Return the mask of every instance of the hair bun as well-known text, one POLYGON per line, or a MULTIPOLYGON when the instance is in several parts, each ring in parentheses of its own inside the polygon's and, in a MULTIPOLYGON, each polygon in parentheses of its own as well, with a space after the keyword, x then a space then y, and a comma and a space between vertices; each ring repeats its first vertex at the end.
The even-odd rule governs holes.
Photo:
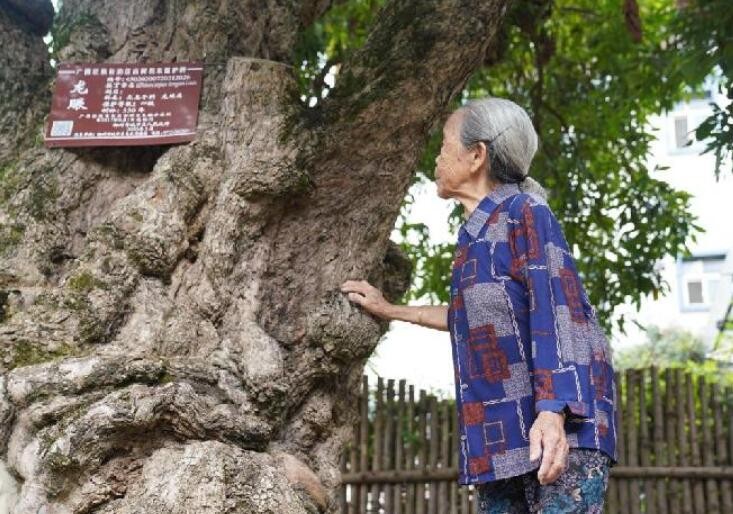
POLYGON ((527 175, 525 175, 523 179, 519 184, 520 190, 524 193, 537 195, 547 202, 548 194, 544 187, 541 186, 539 182, 532 178, 527 175))

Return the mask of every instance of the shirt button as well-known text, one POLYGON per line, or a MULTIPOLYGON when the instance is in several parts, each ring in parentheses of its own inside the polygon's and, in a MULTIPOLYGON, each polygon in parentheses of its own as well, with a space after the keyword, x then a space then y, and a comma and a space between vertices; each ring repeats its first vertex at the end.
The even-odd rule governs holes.
POLYGON ((464 440, 466 440, 467 436, 466 438, 466 435, 461 435, 461 439, 464 440))
POLYGON ((461 384, 461 388, 463 389, 467 389, 468 388, 468 384, 461 384))

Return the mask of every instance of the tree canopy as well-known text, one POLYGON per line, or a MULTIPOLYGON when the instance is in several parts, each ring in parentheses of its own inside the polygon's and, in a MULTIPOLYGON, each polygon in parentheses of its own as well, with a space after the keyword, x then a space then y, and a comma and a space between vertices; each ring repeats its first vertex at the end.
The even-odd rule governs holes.
MULTIPOLYGON (((669 289, 654 264, 667 255, 686 254, 700 229, 690 211, 689 194, 653 177, 647 161, 655 135, 649 124, 650 116, 670 109, 680 100, 701 95, 703 81, 712 73, 720 75, 719 86, 733 99, 733 49, 731 42, 732 14, 727 0, 701 0, 686 2, 659 0, 598 2, 594 0, 523 0, 515 2, 499 35, 499 45, 463 89, 463 99, 489 95, 509 98, 523 106, 531 114, 541 141, 531 172, 550 192, 550 205, 555 211, 576 254, 578 267, 589 295, 607 330, 614 307, 629 300, 638 306, 645 295, 652 294, 655 298, 669 289)), ((304 34, 298 50, 303 97, 311 106, 329 94, 328 73, 339 82, 339 63, 350 53, 364 44, 368 29, 378 15, 382 0, 353 0, 342 2, 304 34)), ((419 298, 446 303, 453 244, 431 244, 426 225, 407 223, 407 213, 414 198, 406 196, 398 225, 401 234, 418 243, 401 243, 416 269, 412 287, 402 301, 419 298)), ((714 114, 697 129, 696 134, 717 157, 716 176, 733 146, 731 107, 714 106, 714 114)), ((435 127, 412 182, 433 181, 434 160, 440 145, 440 127, 435 127)), ((458 203, 447 221, 455 230, 462 221, 462 207, 458 203)), ((617 328, 623 329, 625 319, 620 315, 617 328)))

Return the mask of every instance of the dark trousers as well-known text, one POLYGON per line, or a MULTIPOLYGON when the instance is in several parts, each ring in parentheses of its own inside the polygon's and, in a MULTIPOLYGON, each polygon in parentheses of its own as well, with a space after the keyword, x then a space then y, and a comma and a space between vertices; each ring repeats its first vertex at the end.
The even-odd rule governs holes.
POLYGON ((521 514, 532 513, 551 514, 570 513, 603 514, 605 495, 608 484, 610 458, 600 450, 570 447, 568 455, 568 466, 553 483, 541 485, 537 478, 537 470, 521 475, 476 485, 478 500, 478 514, 521 514))

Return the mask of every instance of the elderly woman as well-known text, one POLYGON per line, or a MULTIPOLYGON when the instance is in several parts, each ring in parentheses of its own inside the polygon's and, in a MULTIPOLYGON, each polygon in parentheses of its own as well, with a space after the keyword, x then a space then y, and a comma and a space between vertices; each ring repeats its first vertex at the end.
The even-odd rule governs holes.
POLYGON ((443 128, 443 141, 435 172, 438 197, 455 199, 463 205, 465 220, 460 228, 452 269, 449 306, 405 306, 388 304, 379 290, 364 281, 348 280, 340 286, 349 299, 380 318, 406 321, 450 332, 454 367, 459 438, 459 485, 475 484, 480 512, 602 512, 610 467, 616 464, 616 389, 610 347, 587 296, 559 222, 547 203, 545 190, 527 174, 537 147, 537 135, 526 112, 513 102, 493 97, 469 101, 450 115, 443 128))

